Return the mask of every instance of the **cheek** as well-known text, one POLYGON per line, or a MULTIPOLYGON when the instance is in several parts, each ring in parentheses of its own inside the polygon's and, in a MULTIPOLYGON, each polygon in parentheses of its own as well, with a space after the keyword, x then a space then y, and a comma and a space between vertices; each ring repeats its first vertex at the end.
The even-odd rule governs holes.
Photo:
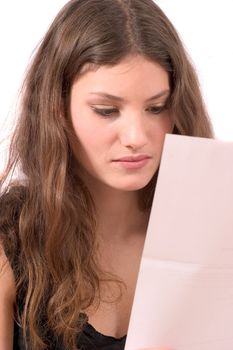
POLYGON ((172 133, 174 127, 174 123, 169 115, 165 116, 163 116, 161 120, 155 125, 155 129, 154 130, 155 136, 157 136, 157 139, 161 141, 159 142, 163 142, 166 133, 172 133))
POLYGON ((77 142, 77 147, 79 151, 80 155, 84 153, 87 156, 94 156, 102 154, 103 148, 107 146, 107 142, 106 137, 103 132, 103 128, 98 125, 97 126, 95 122, 88 122, 86 119, 85 123, 74 121, 73 124, 74 129, 77 142))
POLYGON ((164 133, 172 133, 174 126, 174 119, 170 112, 166 112, 166 113, 164 117, 166 117, 163 120, 163 124, 162 122, 161 128, 163 129, 164 133))
POLYGON ((71 118, 74 132, 77 142, 81 144, 87 144, 95 138, 91 137, 93 134, 94 129, 89 117, 88 116, 82 109, 79 111, 73 111, 72 117, 71 118))

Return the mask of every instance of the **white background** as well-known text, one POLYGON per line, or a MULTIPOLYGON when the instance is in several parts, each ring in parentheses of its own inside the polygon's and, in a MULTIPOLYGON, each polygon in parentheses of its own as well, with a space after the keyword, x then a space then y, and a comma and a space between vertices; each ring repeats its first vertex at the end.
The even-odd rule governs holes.
MULTIPOLYGON (((233 114, 232 110, 233 90, 233 41, 232 37, 233 29, 233 0, 224 0, 220 2, 216 0, 197 0, 193 1, 177 0, 158 0, 156 1, 169 17, 177 29, 190 56, 197 70, 199 77, 204 98, 215 129, 216 138, 226 141, 233 141, 233 114)), ((15 116, 16 112, 15 103, 17 95, 26 67, 35 48, 47 29, 53 18, 66 1, 62 0, 42 0, 38 1, 32 0, 24 0, 2 1, 0 7, 0 45, 1 50, 0 59, 0 170, 3 166, 7 147, 7 140, 15 123, 15 116)))

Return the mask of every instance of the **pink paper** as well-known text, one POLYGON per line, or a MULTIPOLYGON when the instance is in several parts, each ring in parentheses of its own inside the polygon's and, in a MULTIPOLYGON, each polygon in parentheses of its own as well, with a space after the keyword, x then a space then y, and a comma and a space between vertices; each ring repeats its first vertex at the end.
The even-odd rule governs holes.
POLYGON ((166 347, 176 350, 233 350, 233 142, 225 142, 210 139, 167 134, 165 140, 158 179, 138 279, 126 344, 125 350, 132 350, 150 347, 166 347))

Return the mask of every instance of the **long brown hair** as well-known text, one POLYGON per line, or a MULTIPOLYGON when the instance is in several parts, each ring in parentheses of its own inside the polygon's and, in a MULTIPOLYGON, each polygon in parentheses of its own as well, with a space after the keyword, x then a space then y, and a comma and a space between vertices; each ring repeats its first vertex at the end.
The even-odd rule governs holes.
MULTIPOLYGON (((79 316, 92 303, 99 291, 99 285, 103 275, 96 258, 97 245, 95 233, 97 220, 93 201, 87 188, 74 168, 75 158, 71 148, 72 129, 69 118, 70 91, 72 85, 82 72, 100 65, 115 65, 128 55, 139 54, 150 60, 158 63, 165 68, 169 75, 171 88, 170 108, 175 118, 174 133, 202 137, 213 137, 213 130, 202 99, 196 75, 179 38, 173 26, 158 6, 151 0, 71 0, 63 8, 56 17, 37 50, 28 71, 22 88, 20 113, 10 148, 8 164, 1 180, 0 237, 8 257, 14 268, 18 295, 24 293, 24 301, 19 315, 25 334, 31 348, 40 350, 48 347, 48 328, 58 337, 62 339, 66 348, 76 349, 76 336, 81 332, 83 323, 79 316), (22 179, 7 181, 10 175, 18 167, 22 179)), ((149 209, 151 195, 156 184, 155 177, 144 191, 144 209, 149 209)))

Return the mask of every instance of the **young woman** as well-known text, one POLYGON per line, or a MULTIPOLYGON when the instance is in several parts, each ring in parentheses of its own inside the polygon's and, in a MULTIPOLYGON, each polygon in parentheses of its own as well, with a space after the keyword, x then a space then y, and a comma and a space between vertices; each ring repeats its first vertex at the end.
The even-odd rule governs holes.
POLYGON ((16 349, 123 349, 125 342, 138 271, 161 155, 165 134, 172 133, 202 137, 213 137, 212 127, 204 107, 196 76, 175 29, 160 8, 151 0, 70 0, 57 16, 38 48, 27 74, 22 90, 20 115, 12 140, 7 167, 1 179, 0 226, 1 251, 0 260, 0 348, 5 350, 16 349), (10 178, 16 168, 18 177, 10 178))

